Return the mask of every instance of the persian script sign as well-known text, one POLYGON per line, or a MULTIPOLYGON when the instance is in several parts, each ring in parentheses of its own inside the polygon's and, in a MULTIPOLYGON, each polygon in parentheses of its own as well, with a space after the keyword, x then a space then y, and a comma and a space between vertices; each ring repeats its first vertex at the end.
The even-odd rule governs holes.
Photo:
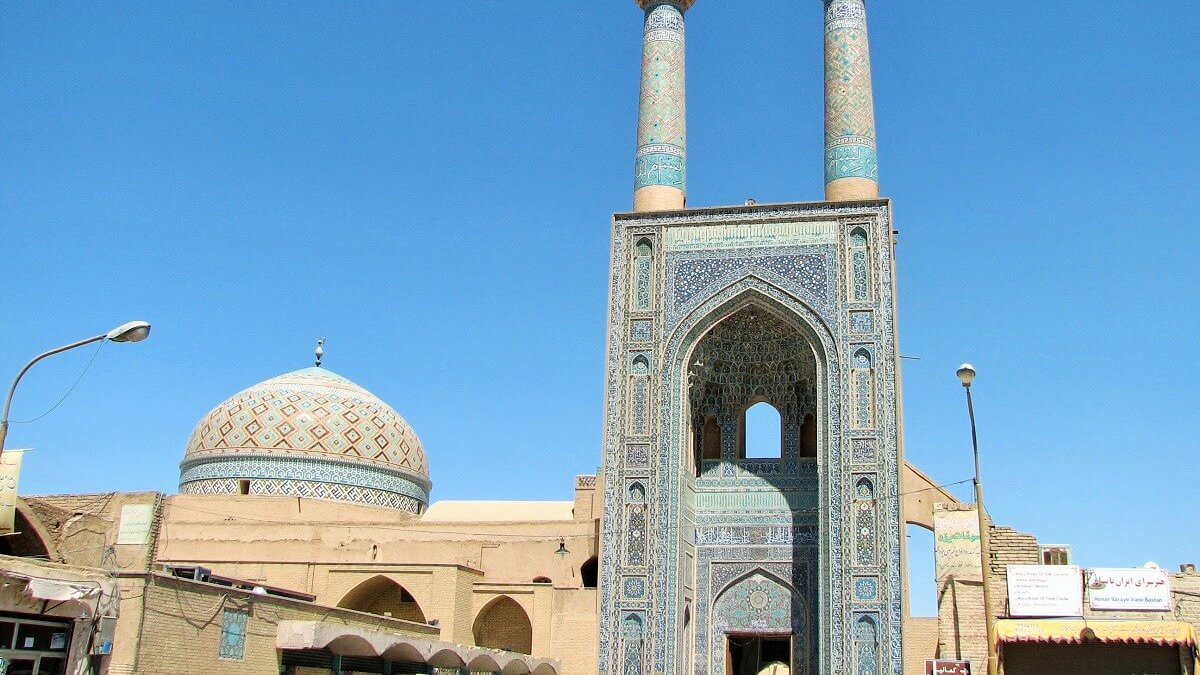
POLYGON ((982 581, 980 542, 977 513, 973 508, 966 510, 945 510, 941 504, 936 504, 934 514, 935 558, 936 581, 940 582, 953 578, 961 580, 982 581))
POLYGON ((1077 617, 1083 615, 1083 595, 1080 568, 1074 565, 1008 565, 1007 570, 1010 612, 1011 616, 1032 617, 1077 617))
POLYGON ((1164 570, 1152 568, 1094 568, 1086 571, 1087 585, 1091 609, 1102 610, 1168 611, 1172 610, 1170 585, 1168 575, 1164 570))
POLYGON ((926 675, 971 675, 970 661, 942 660, 925 660, 925 671, 926 675))
POLYGON ((753 248, 763 247, 825 244, 836 243, 836 222, 799 222, 685 226, 668 228, 666 234, 666 248, 670 251, 753 248))
POLYGON ((144 545, 149 543, 155 507, 151 504, 129 504, 122 506, 116 545, 144 545))

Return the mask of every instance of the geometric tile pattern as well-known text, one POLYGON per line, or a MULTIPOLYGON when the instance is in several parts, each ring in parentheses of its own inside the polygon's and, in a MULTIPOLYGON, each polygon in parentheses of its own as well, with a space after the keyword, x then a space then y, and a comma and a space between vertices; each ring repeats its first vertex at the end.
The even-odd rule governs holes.
POLYGON ((853 177, 878 181, 875 130, 865 7, 863 0, 826 0, 825 25, 825 46, 826 184, 842 178, 853 177))
POLYGON ((216 407, 199 422, 188 442, 185 457, 244 453, 301 456, 328 456, 382 464, 427 481, 429 474, 425 452, 415 432, 391 407, 358 385, 323 368, 307 368, 270 379, 240 392, 216 407))
POLYGON ((756 632, 780 634, 789 634, 793 631, 791 591, 774 579, 757 572, 723 592, 714 605, 714 626, 720 633, 743 633, 756 632))
POLYGON ((653 334, 653 320, 633 320, 630 326, 630 340, 636 342, 651 341, 653 334))
POLYGON ((739 276, 750 272, 790 290, 796 290, 826 317, 832 317, 836 297, 829 279, 833 264, 832 247, 825 246, 815 247, 806 247, 739 250, 674 254, 669 257, 667 283, 668 319, 673 320, 694 308, 697 303, 739 276))
POLYGON ((850 330, 854 333, 870 333, 874 332, 874 319, 872 311, 855 311, 850 313, 850 330))
MULTIPOLYGON (((423 512, 425 504, 410 496, 374 489, 325 483, 318 481, 267 479, 250 479, 250 495, 291 496, 349 502, 419 514, 423 512)), ((239 479, 230 478, 193 481, 180 486, 180 494, 239 494, 239 479)))
POLYGON ((220 457, 202 457, 181 463, 180 488, 191 482, 224 478, 237 479, 275 479, 309 481, 313 480, 325 483, 366 488, 408 496, 422 503, 429 503, 429 494, 427 489, 417 484, 405 474, 375 465, 364 465, 350 461, 333 461, 324 459, 268 456, 235 455, 220 457))
POLYGON ((181 467, 181 492, 212 492, 237 494, 239 479, 252 479, 257 493, 298 495, 343 500, 421 513, 429 499, 430 481, 426 455, 417 434, 390 406, 354 383, 324 368, 307 368, 274 378, 240 392, 214 408, 197 424, 189 440, 181 467))
POLYGON ((222 616, 222 630, 219 651, 219 658, 223 659, 238 660, 243 660, 248 617, 247 613, 241 610, 229 609, 224 609, 222 616))
POLYGON ((645 15, 637 148, 635 170, 635 189, 653 185, 670 186, 686 192, 686 118, 683 8, 664 2, 650 8, 645 15))
POLYGON ((874 577, 856 577, 854 583, 854 598, 858 601, 874 601, 878 599, 878 580, 874 577))

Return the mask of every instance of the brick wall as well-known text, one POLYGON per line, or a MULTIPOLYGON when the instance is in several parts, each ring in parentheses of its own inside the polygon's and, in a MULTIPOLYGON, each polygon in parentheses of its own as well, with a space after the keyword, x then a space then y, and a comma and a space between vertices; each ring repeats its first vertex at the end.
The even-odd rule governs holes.
POLYGON ((1200 631, 1200 573, 1193 572, 1187 573, 1171 574, 1171 581, 1175 605, 1175 614, 1177 619, 1190 622, 1200 631))
POLYGON ((998 617, 1008 615, 1007 565, 1035 565, 1041 563, 1038 541, 1034 535, 1017 531, 1007 526, 991 526, 990 531, 990 553, 992 604, 993 614, 998 617))
POLYGON ((939 638, 939 623, 937 617, 907 617, 903 627, 904 659, 904 675, 925 675, 924 665, 926 660, 936 658, 937 654, 939 638))

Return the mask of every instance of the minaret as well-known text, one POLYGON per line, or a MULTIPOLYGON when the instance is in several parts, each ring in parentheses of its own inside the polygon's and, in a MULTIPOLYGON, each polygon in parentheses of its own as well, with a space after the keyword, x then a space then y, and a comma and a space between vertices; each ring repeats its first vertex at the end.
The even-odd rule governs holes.
POLYGON ((635 171, 634 211, 645 211, 684 209, 686 201, 686 124, 684 14, 696 0, 635 0, 645 11, 640 100, 635 171))
POLYGON ((864 0, 825 0, 825 192, 827 201, 843 201, 878 198, 879 192, 871 74, 864 0))

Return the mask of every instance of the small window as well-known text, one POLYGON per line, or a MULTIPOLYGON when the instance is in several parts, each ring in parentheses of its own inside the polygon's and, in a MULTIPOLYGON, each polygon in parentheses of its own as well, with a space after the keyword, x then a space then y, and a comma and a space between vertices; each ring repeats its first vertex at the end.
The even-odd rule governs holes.
POLYGON ((250 493, 250 489, 251 481, 247 479, 242 479, 238 481, 238 495, 247 495, 250 493))
POLYGON ((1071 565, 1071 550, 1069 545, 1045 545, 1040 547, 1041 559, 1043 565, 1071 565))
POLYGON ((538 576, 540 577, 535 577, 532 581, 532 583, 543 584, 548 584, 552 583, 551 579, 547 577, 543 576, 538 576))
POLYGON ((243 611, 231 609, 224 609, 222 616, 222 630, 219 657, 223 659, 240 660, 244 659, 244 651, 247 628, 247 614, 243 611))
POLYGON ((769 403, 760 402, 747 409, 744 418, 744 458, 780 458, 782 446, 782 421, 779 411, 769 403))

